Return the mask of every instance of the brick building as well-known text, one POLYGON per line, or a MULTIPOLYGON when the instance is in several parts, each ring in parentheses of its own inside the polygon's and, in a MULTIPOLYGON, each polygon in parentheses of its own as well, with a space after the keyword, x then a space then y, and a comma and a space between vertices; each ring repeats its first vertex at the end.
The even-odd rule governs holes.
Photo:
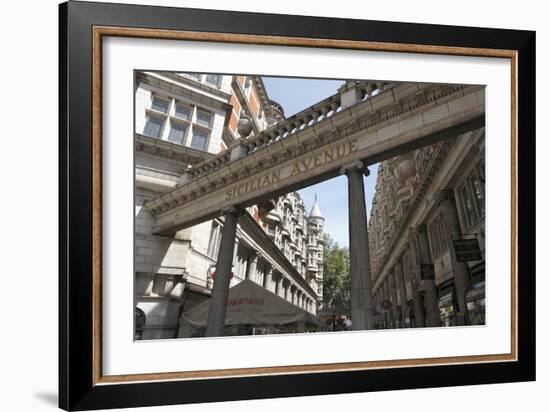
MULTIPOLYGON (((221 217, 179 231, 173 236, 159 236, 152 233, 154 218, 142 207, 150 200, 177 187, 190 167, 213 157, 243 138, 239 133, 239 120, 247 118, 251 127, 249 138, 285 118, 280 105, 269 99, 261 77, 207 74, 155 72, 138 72, 136 76, 135 109, 135 292, 136 339, 172 338, 178 336, 178 319, 183 312, 210 297, 223 222, 221 217)), ((276 199, 248 208, 239 221, 233 264, 232 287, 244 279, 250 279, 302 309, 315 314, 322 295, 322 249, 324 222, 317 201, 308 216, 299 193, 292 192, 276 199)))

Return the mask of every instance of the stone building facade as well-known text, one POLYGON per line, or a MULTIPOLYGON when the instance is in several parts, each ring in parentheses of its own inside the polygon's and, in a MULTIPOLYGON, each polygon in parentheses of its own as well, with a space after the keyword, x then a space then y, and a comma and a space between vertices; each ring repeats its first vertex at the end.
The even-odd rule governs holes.
POLYGON ((428 327, 481 324, 485 322, 485 132, 482 128, 381 162, 379 166, 376 187, 369 222, 369 243, 375 312, 375 321, 378 328, 416 327, 428 327), (464 240, 470 244, 479 244, 479 252, 465 257, 454 245, 464 240))
MULTIPOLYGON (((269 100, 261 77, 208 74, 153 72, 136 73, 135 113, 135 291, 136 339, 174 338, 178 336, 178 319, 183 312, 210 297, 223 224, 223 216, 177 232, 174 236, 159 236, 152 234, 154 219, 142 206, 152 199, 177 187, 188 169, 224 150, 243 137, 239 135, 239 119, 248 118, 252 129, 249 138, 285 118, 281 105, 269 100)), ((276 199, 249 207, 239 220, 234 251, 232 286, 245 279, 251 279, 279 296, 314 314, 322 297, 322 248, 324 220, 316 202, 309 216, 299 193, 292 192, 276 199)))

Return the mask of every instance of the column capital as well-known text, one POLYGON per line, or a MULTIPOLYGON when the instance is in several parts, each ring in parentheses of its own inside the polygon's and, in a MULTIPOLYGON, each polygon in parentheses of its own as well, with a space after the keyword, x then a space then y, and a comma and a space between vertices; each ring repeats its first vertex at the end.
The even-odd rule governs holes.
POLYGON ((250 248, 248 252, 249 256, 252 260, 257 262, 259 257, 259 252, 255 249, 250 248))
POLYGON ((221 215, 225 217, 230 216, 238 217, 242 211, 241 209, 235 206, 231 206, 226 208, 221 211, 221 215))
POLYGON ((343 166, 340 170, 340 174, 344 175, 342 174, 348 175, 348 173, 354 170, 357 170, 362 171, 365 176, 369 176, 370 172, 364 161, 356 161, 356 162, 343 166))

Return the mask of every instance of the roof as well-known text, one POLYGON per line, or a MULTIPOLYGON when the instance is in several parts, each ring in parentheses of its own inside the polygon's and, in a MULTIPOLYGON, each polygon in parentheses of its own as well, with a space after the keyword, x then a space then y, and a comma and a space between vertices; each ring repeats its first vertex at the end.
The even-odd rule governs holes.
POLYGON ((324 219, 320 210, 317 199, 317 196, 315 196, 315 201, 313 206, 310 212, 309 217, 322 218, 324 219))
MULTIPOLYGON (((278 296, 247 278, 229 289, 225 325, 249 324, 264 325, 279 325, 302 322, 319 325, 321 320, 314 315, 278 296)), ((196 328, 206 328, 210 303, 210 299, 182 313, 179 323, 190 325, 196 328)))

